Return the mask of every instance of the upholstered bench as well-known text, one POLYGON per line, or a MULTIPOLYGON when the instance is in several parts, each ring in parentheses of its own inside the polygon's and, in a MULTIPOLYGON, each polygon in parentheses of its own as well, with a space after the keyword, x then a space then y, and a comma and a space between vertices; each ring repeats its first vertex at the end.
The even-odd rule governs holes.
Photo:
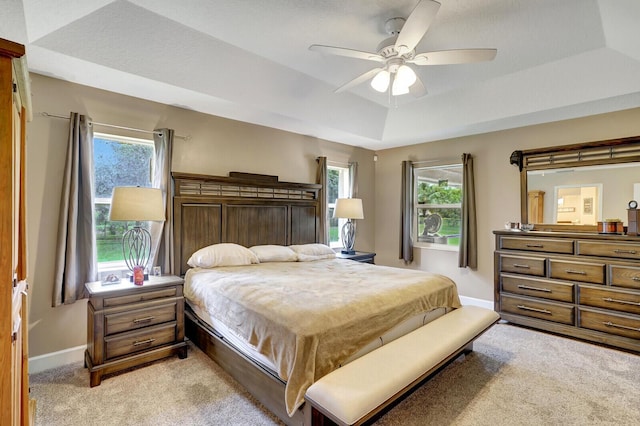
POLYGON ((307 389, 305 400, 322 415, 341 425, 353 425, 362 423, 411 390, 418 383, 464 351, 470 351, 474 340, 499 320, 499 315, 491 310, 474 306, 463 306, 431 322, 324 376, 307 389))

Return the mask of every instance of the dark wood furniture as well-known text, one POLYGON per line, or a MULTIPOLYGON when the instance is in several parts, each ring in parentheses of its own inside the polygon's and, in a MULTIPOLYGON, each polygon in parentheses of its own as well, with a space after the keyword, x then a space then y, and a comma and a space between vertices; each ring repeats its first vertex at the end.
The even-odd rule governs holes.
POLYGON ((137 286, 124 279, 118 284, 102 285, 100 281, 85 284, 89 297, 88 308, 87 349, 85 353, 85 365, 90 371, 90 387, 99 386, 104 375, 116 372, 176 354, 181 358, 187 357, 184 327, 184 312, 183 279, 175 276, 150 276, 143 286, 137 286))
MULTIPOLYGON (((231 173, 229 177, 194 175, 174 172, 174 262, 175 270, 184 275, 188 268, 186 262, 194 251, 211 244, 229 242, 249 246, 261 244, 273 244, 284 245, 313 243, 320 240, 320 197, 321 185, 280 182, 277 177, 236 173, 231 173)), ((241 384, 268 409, 288 425, 332 424, 330 420, 306 402, 289 418, 285 406, 285 382, 275 374, 250 359, 196 316, 187 306, 185 313, 185 325, 187 337, 241 384)), ((410 385, 393 397, 394 400, 408 394, 414 387, 410 385)), ((448 355, 447 361, 455 357, 460 351, 448 355)), ((365 257, 373 260, 373 253, 367 253, 365 257)), ((378 408, 388 408, 387 403, 378 408)))
POLYGON ((336 257, 343 259, 346 259, 360 262, 374 264, 374 259, 377 253, 361 252, 356 251, 354 254, 346 254, 339 251, 336 253, 336 257))
MULTIPOLYGON (((248 247, 261 244, 292 245, 318 242, 320 233, 320 207, 319 192, 322 185, 282 182, 277 177, 232 172, 229 177, 174 173, 174 270, 183 275, 188 268, 186 262, 193 252, 208 245, 226 242, 236 243, 248 247)), ((256 364, 225 340, 212 331, 208 325, 187 309, 186 314, 186 336, 237 380, 258 400, 278 417, 289 424, 310 424, 311 409, 298 410, 292 418, 288 416, 284 402, 285 383, 277 376, 256 364)))
POLYGON ((0 256, 0 323, 3 327, 0 331, 0 418, 3 425, 25 425, 33 422, 35 403, 29 397, 28 356, 28 299, 27 254, 25 190, 25 161, 26 123, 31 115, 29 81, 24 46, 0 38, 0 245, 2 252, 0 256))
POLYGON ((620 235, 603 235, 584 233, 546 232, 512 232, 506 231, 494 231, 496 240, 495 263, 495 309, 503 319, 514 323, 629 350, 640 352, 640 238, 620 235))
MULTIPOLYGON (((640 136, 631 137, 576 144, 515 151, 511 154, 510 163, 518 167, 520 174, 521 223, 535 223, 535 230, 579 232, 597 232, 597 225, 552 223, 555 219, 542 220, 538 215, 543 212, 539 209, 545 205, 532 206, 530 202, 540 202, 535 197, 532 201, 529 193, 533 188, 528 187, 529 173, 546 173, 568 171, 588 170, 596 166, 601 167, 616 168, 634 166, 633 171, 624 175, 629 177, 630 181, 624 182, 616 182, 612 188, 603 188, 603 193, 599 196, 605 200, 608 193, 611 198, 613 193, 628 192, 628 198, 619 205, 621 211, 633 196, 631 188, 640 165, 640 136)), ((600 217, 596 220, 601 221, 608 217, 614 217, 618 215, 610 216, 604 213, 605 217, 600 217)), ((557 200, 552 199, 547 204, 552 207, 557 200)), ((553 198, 552 193, 547 195, 553 198)))

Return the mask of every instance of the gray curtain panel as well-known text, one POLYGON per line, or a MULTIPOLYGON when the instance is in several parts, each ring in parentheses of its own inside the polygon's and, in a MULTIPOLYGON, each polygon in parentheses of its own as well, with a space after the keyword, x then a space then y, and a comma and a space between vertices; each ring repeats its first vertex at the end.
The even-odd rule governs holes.
POLYGON ((462 154, 463 174, 463 190, 461 235, 459 251, 459 268, 468 267, 472 269, 477 269, 477 237, 476 214, 475 189, 473 162, 473 157, 467 153, 462 154))
POLYGON ((401 202, 401 214, 400 243, 399 258, 404 260, 406 264, 411 263, 413 259, 412 221, 413 207, 413 165, 411 161, 403 161, 402 164, 401 202))
POLYGON ((319 157, 315 160, 318 162, 316 177, 316 183, 323 185, 319 192, 320 204, 320 217, 321 219, 319 225, 319 243, 326 244, 330 243, 328 234, 329 230, 328 223, 328 211, 327 207, 328 201, 327 186, 328 184, 327 157, 319 157))
POLYGON ((358 162, 349 162, 350 185, 350 191, 349 198, 358 198, 358 162))
POLYGON ((158 129, 154 131, 154 143, 155 153, 154 170, 152 187, 161 189, 162 193, 165 210, 165 222, 151 222, 150 232, 152 239, 151 256, 152 264, 148 266, 160 266, 163 274, 175 274, 175 269, 173 263, 173 205, 172 198, 173 192, 171 172, 172 156, 174 133, 174 129, 158 129))
POLYGON ((89 117, 76 113, 71 113, 65 168, 64 172, 58 229, 55 272, 52 303, 53 307, 72 303, 84 297, 84 286, 86 282, 96 281, 98 276, 96 240, 94 218, 94 192, 93 133, 89 117))

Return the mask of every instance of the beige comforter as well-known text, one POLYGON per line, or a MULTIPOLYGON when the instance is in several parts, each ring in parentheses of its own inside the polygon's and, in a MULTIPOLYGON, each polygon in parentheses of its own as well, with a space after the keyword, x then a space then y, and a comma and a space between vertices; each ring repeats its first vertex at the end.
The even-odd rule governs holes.
POLYGON ((455 284, 444 276, 418 271, 379 266, 338 259, 329 259, 311 262, 279 262, 254 265, 190 270, 186 274, 185 295, 190 302, 206 310, 211 316, 220 320, 273 362, 279 375, 286 383, 285 395, 287 411, 291 416, 303 402, 306 390, 314 381, 339 367, 342 362, 373 339, 414 314, 440 307, 454 308, 461 307, 455 284))

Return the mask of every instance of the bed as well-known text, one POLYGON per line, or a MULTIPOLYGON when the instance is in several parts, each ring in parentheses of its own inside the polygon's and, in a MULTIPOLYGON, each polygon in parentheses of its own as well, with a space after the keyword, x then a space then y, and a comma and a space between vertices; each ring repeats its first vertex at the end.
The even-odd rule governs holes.
POLYGON ((187 300, 186 331, 188 337, 286 424, 310 424, 315 415, 304 401, 305 389, 316 380, 358 357, 365 357, 385 340, 390 340, 460 306, 455 284, 445 277, 415 271, 371 265, 336 258, 325 251, 326 257, 305 259, 305 255, 324 249, 317 243, 320 232, 320 185, 280 182, 277 177, 236 173, 223 177, 174 173, 174 270, 185 276, 185 295, 187 300), (196 254, 225 247, 249 251, 262 247, 292 248, 297 252, 295 261, 252 262, 230 266, 222 262, 211 267, 206 256, 197 258, 196 254))

